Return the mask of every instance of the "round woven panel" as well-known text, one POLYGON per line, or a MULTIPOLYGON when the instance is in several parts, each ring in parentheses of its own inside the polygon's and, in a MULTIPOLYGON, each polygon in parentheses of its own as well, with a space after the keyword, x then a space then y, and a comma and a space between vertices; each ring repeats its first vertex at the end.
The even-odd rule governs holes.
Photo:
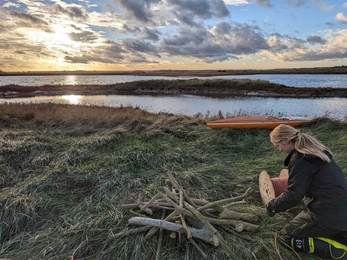
POLYGON ((273 185, 270 177, 266 171, 262 171, 260 174, 259 179, 259 188, 262 201, 265 206, 269 201, 271 197, 272 198, 275 197, 275 193, 273 185))

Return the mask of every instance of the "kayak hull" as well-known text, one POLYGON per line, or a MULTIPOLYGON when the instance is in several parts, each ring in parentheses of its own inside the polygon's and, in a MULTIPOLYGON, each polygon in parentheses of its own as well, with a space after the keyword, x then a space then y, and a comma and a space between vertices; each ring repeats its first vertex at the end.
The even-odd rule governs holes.
POLYGON ((259 128, 272 129, 276 127, 281 124, 289 125, 295 127, 312 120, 312 118, 304 117, 294 117, 278 118, 263 116, 246 116, 242 117, 239 117, 223 119, 213 121, 205 123, 207 126, 214 129, 219 128, 233 128, 242 129, 259 128))

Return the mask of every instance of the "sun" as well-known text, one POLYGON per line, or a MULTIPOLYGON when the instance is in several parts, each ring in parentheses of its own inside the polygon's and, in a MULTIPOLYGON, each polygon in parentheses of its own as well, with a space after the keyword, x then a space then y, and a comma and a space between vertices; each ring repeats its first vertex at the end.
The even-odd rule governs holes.
POLYGON ((74 41, 69 37, 69 33, 71 33, 71 31, 68 26, 66 26, 63 24, 52 24, 51 26, 54 31, 54 33, 50 33, 47 37, 45 43, 46 43, 46 47, 50 49, 59 49, 63 51, 69 51, 69 52, 78 50, 78 49, 82 44, 78 42, 74 41))

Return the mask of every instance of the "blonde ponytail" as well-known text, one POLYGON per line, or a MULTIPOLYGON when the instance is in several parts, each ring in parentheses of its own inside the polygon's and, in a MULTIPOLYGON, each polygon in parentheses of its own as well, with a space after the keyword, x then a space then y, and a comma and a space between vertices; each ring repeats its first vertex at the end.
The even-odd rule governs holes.
POLYGON ((314 137, 308 134, 301 133, 296 129, 290 126, 281 124, 274 129, 270 134, 270 139, 272 143, 276 143, 282 141, 280 140, 286 139, 294 143, 294 148, 299 152, 305 154, 310 154, 314 155, 318 157, 324 161, 329 162, 331 161, 328 155, 323 151, 328 151, 331 155, 332 153, 329 148, 328 148, 314 137))

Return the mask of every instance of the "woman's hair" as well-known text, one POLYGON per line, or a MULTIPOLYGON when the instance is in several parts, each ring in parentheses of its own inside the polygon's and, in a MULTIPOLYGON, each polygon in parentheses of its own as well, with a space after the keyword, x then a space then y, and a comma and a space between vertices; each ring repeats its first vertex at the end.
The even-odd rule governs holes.
POLYGON ((328 148, 314 137, 308 134, 301 133, 293 127, 287 125, 281 124, 274 129, 270 134, 270 139, 272 143, 276 143, 282 141, 280 140, 286 139, 294 143, 294 148, 299 152, 305 154, 311 154, 316 156, 320 158, 324 161, 330 162, 330 157, 323 151, 328 151, 331 155, 332 153, 329 148, 328 148))

